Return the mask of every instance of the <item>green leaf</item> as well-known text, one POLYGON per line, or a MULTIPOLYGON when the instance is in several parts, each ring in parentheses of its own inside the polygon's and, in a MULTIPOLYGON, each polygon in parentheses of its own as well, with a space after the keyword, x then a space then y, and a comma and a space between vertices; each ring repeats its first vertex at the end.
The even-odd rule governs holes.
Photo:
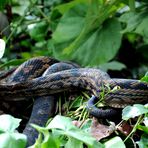
POLYGON ((8 115, 4 114, 6 115, 1 115, 0 117, 0 121, 3 121, 1 122, 0 123, 0 132, 14 132, 14 131, 19 125, 21 121, 21 119, 15 118, 10 115, 8 115))
POLYGON ((126 147, 124 143, 120 137, 115 137, 111 139, 106 142, 105 142, 104 146, 105 144, 105 148, 126 148, 126 147))
POLYGON ((137 143, 139 147, 140 148, 147 148, 148 146, 148 134, 143 134, 141 137, 140 141, 138 142, 137 143))
POLYGON ((78 63, 82 63, 83 67, 87 65, 92 66, 97 65, 101 63, 104 63, 112 59, 116 54, 119 48, 121 43, 121 39, 122 35, 120 34, 121 28, 121 26, 118 20, 114 19, 115 18, 108 19, 110 15, 114 14, 115 10, 117 9, 116 5, 113 5, 117 2, 116 1, 108 2, 105 4, 101 1, 95 0, 94 1, 90 1, 87 5, 83 3, 75 5, 75 6, 70 8, 69 10, 65 12, 58 25, 56 30, 53 34, 53 38, 54 48, 53 47, 54 55, 55 57, 62 60, 68 59, 77 61, 78 63))
POLYGON ((70 137, 69 138, 65 146, 65 148, 83 148, 83 142, 80 141, 74 138, 70 137))
POLYGON ((13 145, 13 148, 25 148, 26 146, 27 137, 25 135, 18 133, 2 133, 4 134, 0 134, 0 148, 12 148, 13 145))
POLYGON ((0 119, 2 122, 0 122, 0 148, 12 148, 13 145, 13 148, 25 148, 27 139, 26 135, 25 135, 18 133, 15 132, 15 129, 19 126, 21 119, 19 119, 15 118, 10 115, 2 115, 1 114, 0 119))
POLYGON ((141 21, 137 27, 135 31, 135 33, 137 33, 141 35, 142 36, 143 36, 145 42, 148 43, 148 26, 147 28, 148 20, 148 15, 144 17, 143 17, 141 21))
POLYGON ((49 124, 50 125, 47 125, 46 129, 51 129, 55 128, 60 130, 61 132, 61 134, 63 134, 67 136, 67 137, 71 137, 76 139, 80 141, 85 143, 86 145, 94 147, 94 148, 99 146, 101 147, 103 146, 99 143, 97 143, 97 142, 94 138, 90 136, 90 134, 81 130, 72 124, 72 120, 70 118, 62 116, 57 115, 49 124))
POLYGON ((126 23, 126 28, 121 32, 123 33, 135 31, 133 30, 138 26, 141 21, 142 18, 139 16, 142 14, 134 12, 129 11, 131 12, 128 12, 122 15, 121 16, 119 20, 124 23, 126 23))
POLYGON ((57 45, 57 43, 68 42, 66 41, 72 40, 76 37, 78 36, 82 29, 84 25, 84 19, 86 12, 86 5, 76 5, 76 6, 66 13, 64 14, 59 23, 55 31, 52 36, 54 41, 57 45))
POLYGON ((50 134, 48 133, 49 136, 48 137, 46 133, 46 136, 45 133, 43 133, 45 138, 44 139, 44 140, 41 145, 41 148, 49 148, 47 147, 54 148, 59 148, 60 146, 60 140, 58 136, 58 138, 56 137, 52 134, 50 134))
POLYGON ((148 82, 148 73, 147 71, 145 75, 142 79, 141 77, 141 81, 146 82, 148 82))
POLYGON ((78 63, 82 63, 83 66, 89 65, 90 66, 99 65, 100 63, 104 63, 112 59, 116 54, 117 53, 121 43, 121 35, 120 33, 121 27, 119 23, 116 19, 110 19, 106 21, 101 29, 98 29, 93 31, 88 35, 85 38, 83 44, 81 44, 78 48, 73 51, 69 53, 65 53, 65 48, 63 51, 59 48, 60 49, 56 48, 54 51, 55 56, 60 59, 72 59, 78 62, 78 63))
POLYGON ((148 82, 148 76, 144 76, 141 80, 141 81, 146 82, 148 82))
POLYGON ((148 134, 148 126, 137 125, 137 129, 141 130, 145 133, 148 134))
POLYGON ((55 128, 60 129, 66 131, 73 128, 75 129, 76 128, 73 124, 72 126, 72 120, 70 118, 58 115, 54 117, 52 121, 48 124, 46 128, 48 129, 52 129, 55 128))
POLYGON ((122 118, 123 120, 127 120, 131 118, 133 118, 140 115, 147 113, 148 113, 148 109, 143 105, 139 104, 136 104, 132 106, 128 106, 123 109, 122 114, 122 118))
POLYGON ((103 71, 112 70, 119 70, 119 71, 127 67, 124 65, 124 64, 117 61, 114 61, 110 62, 99 65, 99 68, 103 70, 103 71))
POLYGON ((112 59, 116 54, 117 53, 120 46, 121 40, 121 34, 119 33, 121 29, 119 22, 115 19, 110 19, 106 21, 101 29, 97 29, 96 31, 90 33, 85 42, 76 50, 72 53, 72 57, 78 61, 80 63, 82 63, 82 65, 87 65, 91 66, 98 65, 102 63, 104 63, 112 59))
POLYGON ((54 7, 53 11, 56 10, 57 10, 62 14, 63 14, 69 10, 71 8, 77 5, 78 4, 85 3, 86 4, 90 1, 86 0, 77 0, 73 1, 59 5, 55 7, 54 7))
POLYGON ((54 148, 59 148, 60 146, 60 141, 59 137, 57 137, 46 129, 42 127, 37 126, 33 124, 31 125, 39 131, 39 135, 34 145, 29 148, 34 148, 38 147, 43 148, 49 148, 47 147, 54 148), (44 139, 43 137, 44 135, 44 139))
POLYGON ((24 62, 26 60, 24 59, 15 59, 11 60, 5 63, 0 65, 0 69, 7 66, 17 66, 24 62))
POLYGON ((41 21, 41 22, 37 24, 36 23, 34 27, 30 29, 29 33, 32 39, 36 40, 37 41, 45 40, 44 39, 48 30, 48 25, 45 21, 41 21))
POLYGON ((78 128, 72 124, 72 120, 70 118, 58 115, 57 116, 53 118, 53 119, 45 128, 37 126, 37 125, 32 124, 32 126, 36 128, 39 132, 39 133, 44 135, 44 139, 42 140, 40 136, 35 144, 41 145, 42 148, 47 148, 45 147, 49 144, 50 146, 52 142, 55 146, 54 148, 58 147, 59 145, 64 144, 60 137, 63 136, 66 136, 68 139, 67 146, 71 143, 75 142, 74 141, 80 146, 83 145, 80 143, 85 143, 88 147, 92 148, 96 148, 100 147, 101 148, 102 146, 102 144, 97 142, 88 132, 85 132, 78 128), (52 130, 52 133, 49 134, 48 130, 52 130), (60 141, 59 139, 60 138, 60 141))

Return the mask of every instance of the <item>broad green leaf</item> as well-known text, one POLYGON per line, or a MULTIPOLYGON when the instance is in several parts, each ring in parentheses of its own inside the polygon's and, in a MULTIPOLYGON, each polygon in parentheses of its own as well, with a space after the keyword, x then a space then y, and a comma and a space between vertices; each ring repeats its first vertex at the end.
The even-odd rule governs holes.
POLYGON ((88 0, 76 0, 74 1, 73 1, 59 5, 55 7, 54 6, 54 10, 58 10, 61 14, 63 14, 69 10, 71 8, 77 5, 78 4, 85 3, 86 4, 90 1, 88 0))
MULTIPOLYGON (((148 42, 148 26, 147 28, 148 20, 148 15, 144 17, 143 17, 141 21, 134 32, 140 34, 142 36, 143 36, 144 39, 147 44, 148 42)), ((142 17, 142 16, 141 15, 141 17, 142 17)))
POLYGON ((121 40, 121 35, 120 33, 121 27, 119 23, 116 19, 110 19, 106 21, 105 21, 103 26, 102 27, 102 28, 96 30, 90 33, 87 37, 84 43, 77 49, 72 53, 71 52, 72 59, 76 59, 79 63, 82 63, 82 65, 87 65, 91 66, 98 65, 102 63, 104 63, 112 59, 116 54, 117 53, 120 46, 121 40))
POLYGON ((73 128, 75 129, 76 128, 73 124, 72 126, 72 120, 70 118, 58 115, 54 117, 52 121, 48 124, 46 128, 48 129, 52 129, 55 128, 60 129, 66 131, 73 128))
POLYGON ((119 71, 127 67, 124 65, 124 64, 117 61, 111 61, 113 62, 109 62, 104 64, 99 65, 99 68, 103 70, 103 71, 112 70, 119 70, 119 71))
POLYGON ((0 134, 0 148, 13 148, 11 147, 16 148, 25 148, 26 146, 27 137, 25 135, 18 133, 2 133, 4 134, 0 134))
POLYGON ((0 39, 0 58, 2 58, 5 50, 5 45, 6 47, 5 41, 2 39, 0 39))
POLYGON ((51 148, 59 148, 60 146, 60 142, 61 142, 59 138, 58 136, 58 138, 54 136, 52 135, 54 134, 48 134, 48 135, 44 133, 43 132, 44 136, 44 139, 41 145, 41 148, 46 148, 50 147, 51 148))
POLYGON ((122 114, 122 118, 123 120, 127 120, 131 118, 133 118, 140 115, 147 113, 148 113, 148 109, 143 105, 139 104, 136 104, 132 106, 128 106, 123 109, 122 114))
POLYGON ((21 121, 21 119, 15 118, 10 115, 7 115, 5 114, 0 116, 0 121, 3 121, 1 122, 0 123, 0 130, 1 134, 3 132, 14 132, 14 131, 19 125, 21 121))
POLYGON ((139 147, 140 148, 147 148, 148 146, 148 134, 143 134, 141 137, 140 141, 138 142, 137 143, 139 147))
POLYGON ((105 148, 126 148, 126 147, 124 143, 120 137, 115 137, 111 139, 106 142, 105 142, 104 146, 105 144, 105 148))
POLYGON ((88 133, 81 130, 72 124, 72 120, 70 118, 62 116, 57 115, 49 124, 48 126, 47 124, 47 129, 51 129, 55 128, 61 130, 61 135, 63 130, 63 135, 66 135, 67 137, 71 137, 83 142, 89 146, 97 146, 95 147, 99 146, 101 147, 103 146, 99 143, 97 143, 97 141, 92 137, 88 133))
POLYGON ((107 2, 107 5, 102 2, 97 0, 92 1, 86 5, 84 4, 79 4, 75 6, 70 8, 69 10, 65 12, 58 25, 56 30, 53 34, 53 41, 54 47, 53 45, 54 56, 59 59, 63 60, 68 59, 77 61, 78 63, 82 63, 83 67, 87 65, 92 66, 97 65, 101 63, 104 63, 112 59, 116 54, 119 48, 121 43, 121 39, 122 35, 120 34, 121 28, 121 26, 117 19, 111 18, 113 19, 108 19, 110 15, 114 13, 116 8, 116 5, 114 5, 115 1, 110 2, 112 3, 107 2))
POLYGON ((76 5, 76 6, 66 13, 64 14, 59 23, 55 31, 52 36, 54 41, 56 44, 59 43, 66 42, 73 39, 77 36, 78 36, 82 29, 84 25, 84 19, 86 12, 86 5, 76 5))
MULTIPOLYGON (((54 148, 59 148, 60 146, 60 140, 58 136, 58 138, 53 135, 52 133, 47 130, 44 129, 46 128, 41 128, 45 130, 42 130, 42 133, 40 130, 38 138, 36 140, 35 144, 28 148, 38 148, 36 147, 43 148, 49 148, 47 147, 54 148)), ((37 129, 41 127, 33 125, 39 132, 39 129, 37 129)))
POLYGON ((65 146, 65 148, 83 148, 83 142, 80 141, 74 138, 70 137, 69 138, 65 146))
POLYGON ((120 32, 121 28, 120 23, 115 19, 110 19, 106 21, 101 29, 98 29, 93 31, 88 35, 85 38, 83 44, 80 45, 79 48, 76 49, 70 53, 64 53, 64 50, 59 49, 55 47, 54 53, 57 58, 62 59, 72 59, 78 62, 78 63, 82 63, 83 66, 89 65, 90 66, 98 65, 102 63, 104 63, 112 59, 116 54, 117 53, 121 43, 121 36, 120 32))
POLYGON ((134 29, 138 26, 141 21, 142 18, 141 18, 139 13, 133 12, 129 11, 131 12, 128 12, 122 15, 121 16, 119 20, 124 23, 126 23, 126 28, 121 32, 123 33, 127 32, 131 32, 135 30, 134 29))

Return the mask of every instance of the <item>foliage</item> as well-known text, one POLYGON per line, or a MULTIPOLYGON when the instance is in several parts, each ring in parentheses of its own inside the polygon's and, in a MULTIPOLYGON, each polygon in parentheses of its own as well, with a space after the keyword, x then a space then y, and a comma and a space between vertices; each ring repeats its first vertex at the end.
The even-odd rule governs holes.
POLYGON ((145 139, 145 137, 148 136, 148 125, 147 127, 148 123, 147 125, 148 121, 148 105, 146 104, 145 106, 140 104, 136 104, 132 106, 128 106, 124 108, 122 114, 122 118, 125 120, 130 120, 128 119, 133 118, 137 116, 138 116, 138 119, 131 132, 126 138, 125 141, 137 130, 139 129, 140 130, 144 132, 142 136, 141 135, 141 140, 138 142, 137 142, 140 147, 144 146, 145 148, 148 144, 147 140, 146 142, 145 139), (143 115, 144 113, 144 117, 143 115))
POLYGON ((133 106, 129 106, 125 107, 123 111, 122 118, 123 120, 127 120, 131 118, 135 118, 137 116, 148 113, 148 108, 145 108, 147 107, 140 104, 136 104, 133 106))
MULTIPOLYGON (((136 115, 134 116, 139 116, 139 120, 138 119, 137 123, 128 137, 123 141, 119 136, 115 136, 115 137, 108 140, 104 143, 97 142, 94 138, 90 136, 89 132, 89 128, 91 127, 87 126, 88 122, 80 129, 75 126, 72 124, 72 120, 68 117, 61 116, 59 115, 55 116, 52 121, 48 123, 46 127, 40 127, 36 125, 32 124, 33 127, 36 128, 39 133, 39 136, 35 143, 31 148, 39 147, 44 148, 52 147, 57 148, 61 146, 68 147, 78 147, 82 148, 84 143, 89 147, 91 148, 100 147, 106 147, 104 148, 119 146, 123 148, 125 148, 125 146, 124 142, 132 134, 138 129, 142 130, 144 133, 141 138, 142 139, 138 142, 137 142, 140 147, 143 146, 145 147, 147 145, 147 141, 146 138, 148 133, 147 124, 148 123, 147 112, 143 112, 143 109, 141 105, 141 107, 137 106, 137 107, 141 113, 141 114, 146 113, 144 118, 137 113, 133 113, 136 115), (146 126, 141 125, 143 122, 146 126)), ((1 143, 7 144, 13 142, 14 146, 22 148, 24 147, 24 143, 26 139, 25 135, 19 134, 19 138, 23 140, 21 141, 15 141, 16 135, 16 133, 13 133, 15 128, 17 127, 20 121, 20 120, 14 118, 8 115, 1 115, 0 118, 1 118, 6 122, 1 123, 0 127, 1 129, 1 136, 3 137, 4 136, 3 132, 5 132, 8 134, 9 131, 13 136, 13 140, 12 137, 10 139, 6 139, 6 143, 2 138, 2 141, 0 141, 1 146, 3 144, 1 143), (3 123, 7 123, 7 125, 3 125, 3 123)), ((130 114, 129 111, 127 113, 126 108, 123 110, 123 114, 122 118, 128 117, 128 119, 133 118, 133 115, 130 114)), ((131 106, 131 110, 133 110, 132 108, 131 106)), ((135 107, 136 105, 132 106, 135 107)))
MULTIPOLYGON (((108 69, 119 70, 126 69, 127 63, 119 59, 118 58, 118 54, 124 45, 124 40, 128 40, 134 50, 135 53, 139 53, 142 57, 140 66, 146 64, 148 55, 147 49, 148 45, 147 40, 148 33, 146 25, 148 20, 147 10, 148 6, 147 1, 138 2, 125 0, 120 1, 116 0, 107 1, 103 0, 73 0, 66 2, 59 0, 53 0, 49 2, 46 0, 42 1, 38 0, 28 0, 24 2, 12 0, 11 1, 1 2, 3 6, 11 5, 13 9, 14 17, 13 16, 11 27, 12 32, 10 34, 6 39, 7 46, 5 56, 9 59, 14 57, 19 54, 20 58, 27 59, 33 56, 46 55, 55 57, 61 60, 73 60, 83 66, 93 66, 98 67, 105 64, 108 69), (117 67, 110 63, 108 67, 108 62, 117 63, 117 67), (19 39, 19 44, 15 42, 19 39)), ((143 74, 145 71, 143 67, 143 74)))
MULTIPOLYGON (((147 26, 148 22, 148 1, 146 0, 137 1, 133 0, 79 0, 28 0, 24 1, 8 0, 0 0, 0 9, 7 19, 3 19, 0 23, 0 37, 6 42, 6 49, 3 57, 3 54, 5 47, 4 43, 0 44, 0 57, 2 57, 1 62, 0 69, 3 69, 19 65, 25 60, 35 56, 51 56, 61 60, 70 60, 74 61, 82 66, 102 68, 105 71, 114 71, 116 77, 116 71, 119 71, 120 76, 132 77, 139 78, 146 72, 148 68, 147 64, 148 60, 148 30, 147 26), (6 26, 9 21, 10 26, 6 26), (127 75, 130 70, 131 74, 127 75), (124 74, 123 70, 127 70, 124 74)), ((125 141, 133 135, 136 130, 142 131, 144 133, 138 143, 139 147, 147 147, 148 122, 147 105, 136 104, 132 106, 128 106, 123 110, 122 117, 123 120, 128 120, 137 117, 138 119, 132 131, 124 141, 117 135, 109 140, 109 139, 100 143, 95 141, 89 134, 89 125, 85 128, 79 129, 72 125, 72 119, 61 116, 57 116, 45 127, 34 126, 39 131, 40 135, 33 147, 42 147, 46 148, 47 144, 55 148, 60 146, 71 147, 77 145, 77 147, 83 147, 83 145, 90 147, 125 147, 125 141), (41 137, 43 133, 45 137, 41 137)), ((1 138, 0 142, 0 146, 4 146, 9 147, 8 144, 13 143, 14 147, 24 147, 26 142, 26 138, 25 136, 14 131, 18 127, 20 120, 19 120, 9 116, 1 116, 3 121, 0 125, 0 133, 1 138), (4 123, 8 123, 8 125, 1 125, 4 123)), ((82 108, 78 104, 76 112, 82 110, 80 118, 83 119, 87 116, 82 108)), ((146 75, 140 80, 143 81, 148 82, 148 76, 146 75)), ((74 115, 74 113, 69 112, 69 114, 74 115)))
POLYGON ((22 134, 15 131, 15 130, 19 125, 21 120, 13 117, 9 115, 2 115, 1 114, 0 119, 2 122, 0 122, 0 148, 6 148, 4 147, 11 148, 12 146, 12 144, 14 148, 25 148, 26 142, 27 139, 25 135, 22 134))
POLYGON ((148 71, 143 78, 142 77, 141 81, 148 82, 148 71))
POLYGON ((83 147, 83 143, 85 143, 88 147, 93 148, 101 147, 103 146, 94 139, 96 138, 91 137, 88 132, 84 131, 81 130, 72 124, 72 120, 70 118, 57 115, 58 116, 55 116, 53 120, 46 126, 48 127, 42 128, 38 126, 34 125, 33 125, 39 132, 40 133, 39 138, 35 144, 34 146, 35 146, 37 142, 38 145, 39 143, 41 147, 47 147, 52 146, 50 147, 54 146, 49 144, 55 143, 60 145, 55 146, 55 148, 58 148, 63 145, 63 146, 68 147, 83 147), (41 135, 43 134, 45 138, 41 140, 41 135), (48 132, 48 130, 52 130, 52 132, 48 132), (39 141, 40 139, 40 143, 39 141))

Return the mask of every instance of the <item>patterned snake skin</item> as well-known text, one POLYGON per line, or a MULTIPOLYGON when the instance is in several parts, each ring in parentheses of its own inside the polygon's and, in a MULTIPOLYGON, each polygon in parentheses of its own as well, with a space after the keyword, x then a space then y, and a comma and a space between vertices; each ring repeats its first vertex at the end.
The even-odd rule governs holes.
MULTIPOLYGON (((46 57, 40 57, 34 58, 29 60, 18 67, 7 80, 7 81, 0 84, 0 101, 18 101, 30 99, 32 97, 36 97, 34 104, 33 111, 29 123, 38 123, 38 119, 42 119, 41 116, 45 116, 44 122, 39 125, 44 125, 49 117, 52 116, 55 108, 54 102, 55 98, 53 94, 60 92, 76 89, 79 90, 87 90, 91 94, 96 97, 92 97, 93 100, 87 104, 91 104, 94 100, 94 98, 99 98, 101 92, 105 92, 105 97, 103 101, 108 106, 115 108, 122 108, 128 105, 136 103, 147 103, 148 95, 148 84, 144 82, 141 82, 137 80, 123 79, 111 79, 108 74, 98 69, 88 68, 80 68, 76 65, 71 63, 65 63, 69 66, 61 66, 61 64, 58 60, 46 57), (108 89, 112 90, 112 89, 117 86, 119 88, 113 91, 108 91, 108 89), (49 109, 46 113, 43 109, 49 109), (38 113, 37 110, 40 110, 41 114, 38 113), (60 63, 54 66, 55 63, 60 63), (46 69, 49 69, 48 72, 46 72, 46 69)), ((35 132, 27 125, 24 132, 27 136, 29 141, 28 145, 30 145, 34 142, 36 135, 30 135, 35 132)))

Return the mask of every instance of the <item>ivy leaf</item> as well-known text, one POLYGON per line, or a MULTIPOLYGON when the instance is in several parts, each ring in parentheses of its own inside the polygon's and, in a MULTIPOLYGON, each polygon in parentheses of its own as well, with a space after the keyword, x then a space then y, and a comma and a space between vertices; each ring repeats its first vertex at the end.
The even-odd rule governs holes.
POLYGON ((128 106, 123 109, 122 114, 122 118, 123 120, 127 120, 131 118, 133 118, 140 115, 147 113, 148 113, 148 107, 147 109, 144 105, 138 104, 136 104, 132 106, 128 106))
MULTIPOLYGON (((87 145, 94 148, 101 147, 103 146, 94 139, 96 138, 91 137, 90 134, 81 130, 72 124, 72 120, 70 118, 58 115, 47 125, 46 129, 58 129, 62 135, 66 135, 68 137, 74 138, 76 140, 83 142, 87 145)), ((78 143, 81 145, 79 142, 78 143)))
POLYGON ((0 147, 3 148, 11 148, 13 144, 13 148, 25 148, 27 139, 26 135, 25 135, 15 132, 15 129, 19 126, 21 119, 19 119, 15 118, 10 115, 2 115, 1 114, 0 119, 2 122, 0 122, 0 147))
POLYGON ((115 137, 111 139, 106 142, 105 143, 105 148, 116 148, 114 147, 120 148, 118 147, 122 148, 126 148, 124 143, 120 137, 115 137))
POLYGON ((25 148, 26 144, 26 141, 27 139, 25 135, 18 133, 11 133, 5 132, 7 133, 0 134, 0 147, 3 148, 12 148, 13 145, 13 148, 25 148))
POLYGON ((14 132, 14 131, 19 125, 21 121, 21 119, 19 119, 15 118, 10 115, 2 115, 1 114, 0 119, 2 122, 0 122, 0 131, 1 133, 9 131, 10 132, 14 132))

